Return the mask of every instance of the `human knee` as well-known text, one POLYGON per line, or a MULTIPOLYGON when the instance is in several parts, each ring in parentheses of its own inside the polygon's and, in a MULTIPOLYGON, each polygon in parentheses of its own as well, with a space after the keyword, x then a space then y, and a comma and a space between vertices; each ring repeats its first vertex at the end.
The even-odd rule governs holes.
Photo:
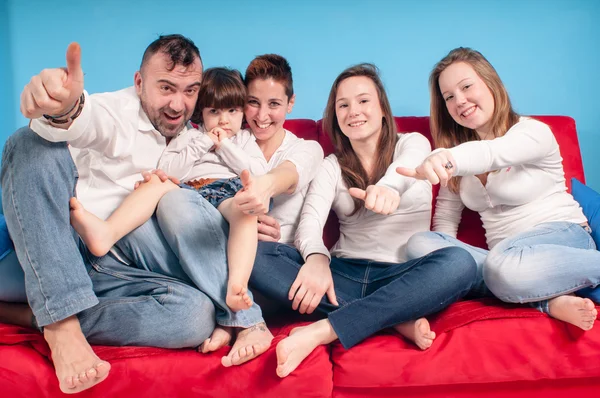
POLYGON ((215 318, 215 307, 211 300, 199 290, 196 294, 189 294, 189 296, 185 301, 184 308, 179 312, 180 317, 171 321, 170 329, 169 333, 173 348, 196 347, 209 338, 216 325, 215 318))
POLYGON ((446 266, 446 278, 450 279, 450 278, 454 279, 457 283, 471 284, 477 278, 477 265, 472 255, 467 250, 454 246, 446 247, 438 250, 434 253, 443 257, 443 262, 446 266))
POLYGON ((21 169, 33 168, 41 170, 48 170, 48 167, 55 167, 62 157, 72 162, 69 154, 68 159, 63 155, 68 154, 68 149, 66 143, 52 143, 40 137, 32 130, 28 127, 23 127, 18 130, 12 135, 8 139, 5 145, 5 150, 4 154, 9 162, 18 162, 18 168, 21 169))
POLYGON ((493 294, 500 299, 507 302, 520 302, 519 297, 527 294, 526 281, 518 277, 516 270, 511 261, 504 257, 497 256, 492 252, 486 259, 483 265, 483 278, 486 285, 493 294))
POLYGON ((439 236, 434 232, 428 231, 423 232, 419 232, 412 235, 409 239, 406 246, 406 253, 408 258, 411 259, 419 258, 424 256, 439 248, 439 245, 435 243, 439 240, 439 236))

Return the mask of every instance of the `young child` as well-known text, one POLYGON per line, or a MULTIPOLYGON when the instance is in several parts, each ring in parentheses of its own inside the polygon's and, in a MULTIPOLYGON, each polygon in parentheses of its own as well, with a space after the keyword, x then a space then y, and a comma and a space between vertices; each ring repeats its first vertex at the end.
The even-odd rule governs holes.
POLYGON ((105 221, 85 210, 76 198, 71 198, 71 223, 93 255, 104 256, 118 240, 145 222, 151 217, 163 195, 172 190, 183 188, 194 189, 219 210, 230 225, 228 248, 228 259, 229 275, 226 302, 230 310, 237 311, 249 308, 253 303, 247 292, 247 285, 255 258, 257 245, 257 216, 243 213, 233 202, 233 196, 250 184, 250 174, 264 174, 266 165, 262 165, 257 159, 253 160, 237 145, 251 138, 251 133, 246 130, 241 130, 246 91, 241 74, 237 71, 224 68, 206 69, 199 91, 194 120, 201 121, 201 130, 190 129, 170 142, 158 166, 168 174, 188 182, 178 185, 169 181, 163 182, 153 174, 150 181, 143 183, 125 199, 119 208, 105 221))

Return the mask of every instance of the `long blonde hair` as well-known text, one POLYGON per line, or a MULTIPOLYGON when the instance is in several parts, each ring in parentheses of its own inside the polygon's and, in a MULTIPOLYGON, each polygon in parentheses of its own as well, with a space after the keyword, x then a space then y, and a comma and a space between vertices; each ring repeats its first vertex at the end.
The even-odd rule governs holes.
MULTIPOLYGON (((490 130, 495 137, 503 136, 519 119, 519 115, 513 110, 508 93, 495 69, 481 53, 475 50, 468 48, 459 47, 451 51, 440 61, 434 67, 429 77, 430 100, 430 128, 436 147, 450 148, 469 141, 480 140, 479 135, 473 130, 456 123, 449 113, 439 87, 439 77, 446 68, 455 63, 462 62, 470 65, 487 86, 491 93, 494 100, 494 111, 491 119, 490 130)), ((453 177, 448 184, 451 191, 458 193, 461 177, 453 177)))
MULTIPOLYGON (((347 68, 338 76, 332 85, 323 118, 323 128, 328 134, 334 146, 337 159, 341 169, 342 178, 348 188, 355 187, 365 190, 370 185, 374 184, 381 179, 392 162, 397 140, 397 131, 390 104, 376 66, 372 64, 364 63, 347 68), (379 98, 379 104, 383 114, 382 129, 377 146, 377 156, 372 174, 370 177, 353 149, 349 139, 342 133, 336 114, 335 102, 339 85, 347 78, 361 76, 369 78, 374 84, 379 98)), ((353 197, 354 209, 350 215, 356 214, 363 207, 363 202, 353 197)))

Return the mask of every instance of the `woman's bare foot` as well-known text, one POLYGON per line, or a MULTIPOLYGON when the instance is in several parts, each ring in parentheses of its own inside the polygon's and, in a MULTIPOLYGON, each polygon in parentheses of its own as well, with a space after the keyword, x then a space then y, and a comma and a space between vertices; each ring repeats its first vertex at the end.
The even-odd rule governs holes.
POLYGON ((82 333, 78 320, 74 315, 64 320, 44 327, 44 336, 49 346, 60 388, 63 393, 71 394, 83 391, 103 381, 108 375, 111 367, 109 363, 98 358, 82 333))
POLYGON ((90 252, 96 256, 102 256, 108 253, 115 241, 110 238, 112 236, 109 225, 103 220, 86 210, 83 206, 75 197, 70 199, 70 212, 71 224, 75 230, 83 240, 90 252))
POLYGON ((229 344, 232 339, 233 330, 231 327, 217 326, 214 330, 210 337, 203 342, 198 348, 198 352, 205 353, 213 352, 229 344))
POLYGON ((597 316, 597 311, 594 304, 590 299, 578 297, 570 295, 563 295, 549 300, 549 312, 552 317, 574 325, 586 331, 592 329, 597 316))
POLYGON ((228 367, 235 365, 239 365, 248 361, 258 356, 267 351, 270 346, 273 339, 273 335, 269 330, 264 322, 239 331, 237 334, 236 340, 231 350, 227 356, 222 357, 221 361, 223 366, 228 367))
POLYGON ((436 336, 435 332, 431 331, 430 324, 426 318, 421 318, 415 321, 410 321, 394 326, 395 330, 404 337, 413 342, 422 350, 428 349, 432 344, 436 336))
POLYGON ((232 283, 228 285, 226 300, 226 304, 231 310, 235 312, 247 309, 251 307, 253 303, 250 297, 247 292, 247 288, 240 284, 232 283))
POLYGON ((330 323, 326 318, 307 326, 295 328, 291 331, 289 336, 278 343, 276 348, 277 360, 277 367, 276 372, 279 377, 284 378, 294 371, 312 351, 320 345, 328 344, 337 339, 337 335, 332 328, 330 323))

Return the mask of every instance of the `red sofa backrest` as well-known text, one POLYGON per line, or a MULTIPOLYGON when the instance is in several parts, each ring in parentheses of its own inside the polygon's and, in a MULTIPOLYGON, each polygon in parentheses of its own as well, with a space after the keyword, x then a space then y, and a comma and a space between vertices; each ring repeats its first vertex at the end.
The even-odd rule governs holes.
MULTIPOLYGON (((534 116, 534 118, 547 124, 553 132, 558 142, 563 160, 566 182, 570 192, 571 184, 570 179, 574 177, 585 183, 583 167, 576 130, 575 122, 572 118, 565 116, 534 116)), ((284 127, 291 131, 299 137, 307 139, 316 139, 322 146, 326 156, 333 152, 333 147, 327 134, 323 131, 321 120, 316 122, 306 119, 292 119, 286 121, 284 127)), ((485 248, 487 247, 483 228, 478 214, 465 208, 458 232, 458 238, 463 241, 472 245, 485 248)), ((433 147, 433 142, 429 128, 429 117, 394 117, 399 132, 419 132, 429 139, 433 147)), ((324 231, 324 240, 328 247, 334 244, 339 236, 339 226, 334 214, 331 214, 324 231)), ((439 188, 435 185, 433 193, 433 204, 435 210, 435 201, 439 188)))

